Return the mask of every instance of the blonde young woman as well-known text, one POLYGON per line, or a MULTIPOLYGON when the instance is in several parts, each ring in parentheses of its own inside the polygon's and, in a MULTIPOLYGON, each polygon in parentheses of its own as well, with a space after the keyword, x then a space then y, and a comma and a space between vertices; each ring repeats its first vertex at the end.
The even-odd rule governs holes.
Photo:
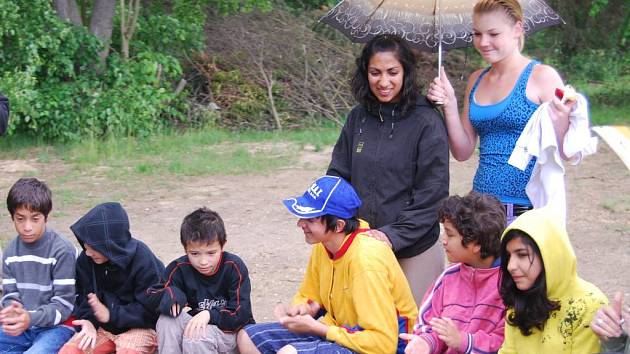
POLYGON ((568 116, 574 102, 570 101, 564 103, 554 95, 554 89, 564 87, 563 81, 555 69, 524 56, 521 52, 524 43, 523 12, 517 0, 481 0, 474 6, 473 21, 473 45, 490 67, 472 72, 468 81, 462 113, 458 112, 457 98, 444 70, 431 84, 426 97, 435 102, 442 102, 448 134, 450 150, 455 158, 460 161, 469 160, 475 149, 478 136, 480 140, 480 153, 479 164, 473 183, 473 189, 478 192, 494 195, 505 205, 509 224, 514 218, 533 206, 525 192, 535 162, 534 158, 523 172, 507 163, 515 144, 532 114, 541 103, 551 101, 550 111, 561 154, 565 158, 562 148, 562 139, 567 131, 569 123, 568 116))

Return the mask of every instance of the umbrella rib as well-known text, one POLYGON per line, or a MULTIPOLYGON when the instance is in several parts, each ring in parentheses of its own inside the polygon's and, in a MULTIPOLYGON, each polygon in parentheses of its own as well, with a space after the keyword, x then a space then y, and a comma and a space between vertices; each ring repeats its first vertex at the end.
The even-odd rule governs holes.
POLYGON ((379 10, 385 1, 386 0, 381 0, 380 2, 375 8, 367 17, 366 21, 365 21, 364 25, 368 23, 371 19, 374 14, 379 10))

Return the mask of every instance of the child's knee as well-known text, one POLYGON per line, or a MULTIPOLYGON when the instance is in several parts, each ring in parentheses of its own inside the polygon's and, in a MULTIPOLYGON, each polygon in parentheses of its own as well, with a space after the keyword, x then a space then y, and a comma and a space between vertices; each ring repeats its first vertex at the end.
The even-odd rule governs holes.
POLYGON ((279 354, 297 354, 297 352, 296 348, 291 345, 287 345, 283 347, 276 353, 279 354))
POLYGON ((249 335, 243 328, 237 334, 236 340, 238 349, 241 354, 256 354, 260 353, 255 345, 249 336, 249 335))
POLYGON ((171 331, 176 331, 179 326, 179 322, 178 324, 177 318, 171 317, 172 316, 161 314, 163 315, 160 315, 156 324, 156 332, 161 333, 165 333, 171 331))

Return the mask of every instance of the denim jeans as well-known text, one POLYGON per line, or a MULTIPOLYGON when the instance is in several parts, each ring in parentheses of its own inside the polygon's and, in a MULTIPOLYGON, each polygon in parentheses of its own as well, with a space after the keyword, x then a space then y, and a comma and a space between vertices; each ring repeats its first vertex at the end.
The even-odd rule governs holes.
POLYGON ((74 335, 74 330, 66 326, 42 327, 31 326, 25 332, 18 336, 11 336, 6 334, 0 329, 0 353, 5 354, 15 354, 19 353, 34 354, 46 354, 57 353, 62 346, 74 335))

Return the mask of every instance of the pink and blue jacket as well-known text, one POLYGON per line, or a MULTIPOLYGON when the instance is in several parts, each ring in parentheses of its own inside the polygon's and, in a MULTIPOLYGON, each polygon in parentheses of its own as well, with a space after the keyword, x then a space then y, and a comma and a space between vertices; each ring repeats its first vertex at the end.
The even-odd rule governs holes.
POLYGON ((499 293, 500 279, 500 263, 498 258, 490 268, 485 269, 472 267, 462 263, 453 264, 449 267, 438 277, 433 285, 426 293, 421 304, 417 321, 414 328, 414 333, 420 336, 430 344, 432 354, 443 353, 480 353, 484 354, 497 352, 503 343, 504 335, 504 324, 505 308, 499 293), (462 337, 461 347, 456 350, 447 346, 431 328, 429 322, 434 317, 449 318, 457 325, 462 337))

